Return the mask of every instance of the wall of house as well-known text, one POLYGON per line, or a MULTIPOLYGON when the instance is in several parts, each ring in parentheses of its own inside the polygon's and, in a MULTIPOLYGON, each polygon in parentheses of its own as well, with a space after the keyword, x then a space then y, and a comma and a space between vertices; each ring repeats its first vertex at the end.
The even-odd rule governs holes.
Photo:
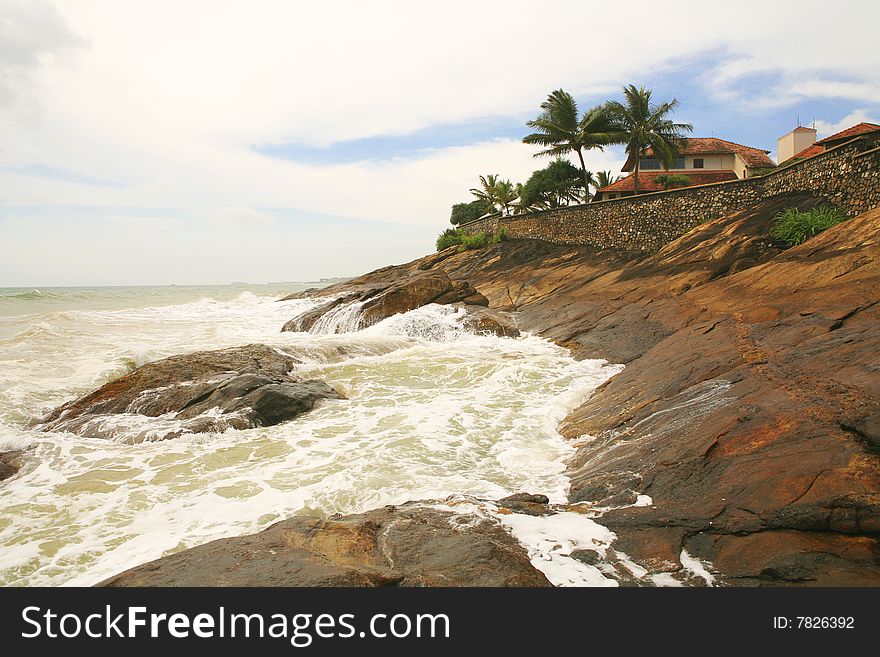
POLYGON ((783 168, 764 176, 608 200, 509 217, 483 219, 463 225, 462 229, 471 234, 480 232, 493 233, 503 227, 509 238, 528 238, 566 244, 575 244, 647 253, 655 252, 699 223, 740 210, 762 199, 789 192, 808 191, 826 200, 851 216, 880 205, 880 140, 859 139, 783 168))
POLYGON ((799 153, 813 144, 816 140, 817 133, 815 129, 796 129, 777 139, 777 162, 781 163, 799 153))

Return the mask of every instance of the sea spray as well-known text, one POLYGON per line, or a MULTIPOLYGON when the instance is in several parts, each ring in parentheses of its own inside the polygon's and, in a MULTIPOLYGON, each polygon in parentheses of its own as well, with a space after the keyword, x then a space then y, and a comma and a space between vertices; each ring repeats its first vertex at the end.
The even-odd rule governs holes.
MULTIPOLYGON (((469 334, 460 327, 461 310, 431 305, 387 319, 365 330, 341 334, 280 333, 282 323, 322 302, 311 298, 278 303, 273 298, 241 294, 225 301, 201 297, 176 305, 41 314, 31 321, 45 324, 43 332, 29 332, 27 327, 0 343, 0 428, 6 446, 29 447, 22 472, 4 483, 0 497, 0 580, 5 584, 92 584, 121 570, 172 551, 222 537, 255 531, 294 513, 352 513, 412 499, 441 499, 453 493, 495 498, 524 489, 548 494, 556 502, 564 501, 568 484, 563 465, 573 450, 556 432, 557 422, 618 368, 596 361, 573 361, 565 350, 537 337, 511 339, 469 334), (199 350, 250 343, 263 342, 297 357, 301 376, 319 378, 344 389, 349 399, 329 402, 293 421, 276 426, 136 444, 57 433, 41 434, 28 425, 50 408, 82 394, 148 360, 199 350)), ((142 430, 156 429, 155 419, 133 415, 124 421, 144 422, 142 430)))

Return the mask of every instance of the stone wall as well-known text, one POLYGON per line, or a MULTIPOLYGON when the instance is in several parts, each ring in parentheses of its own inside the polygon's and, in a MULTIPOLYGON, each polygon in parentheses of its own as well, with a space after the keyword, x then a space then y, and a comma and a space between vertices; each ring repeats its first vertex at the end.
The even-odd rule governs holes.
POLYGON ((809 191, 833 204, 851 216, 880 205, 880 148, 876 139, 858 138, 816 156, 779 169, 764 176, 608 200, 508 217, 493 217, 464 224, 461 229, 470 234, 481 232, 492 233, 503 227, 508 237, 539 239, 555 243, 589 245, 597 247, 653 253, 699 223, 735 212, 766 198, 790 192, 809 191))

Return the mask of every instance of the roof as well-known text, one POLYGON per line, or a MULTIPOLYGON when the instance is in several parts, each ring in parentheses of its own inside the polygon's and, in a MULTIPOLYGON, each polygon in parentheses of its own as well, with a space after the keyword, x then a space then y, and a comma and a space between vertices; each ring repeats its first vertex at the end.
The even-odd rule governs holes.
POLYGON ((816 155, 825 151, 825 146, 819 143, 815 143, 810 146, 786 160, 786 162, 790 161, 794 159, 804 159, 816 155))
MULTIPOLYGON (((688 170, 687 173, 660 171, 639 171, 639 190, 644 192, 663 191, 664 187, 655 180, 657 176, 666 175, 686 175, 690 182, 690 186, 700 185, 737 179, 736 174, 730 170, 688 170)), ((631 174, 607 186, 598 189, 596 193, 634 192, 634 174, 631 174)))
MULTIPOLYGON (((747 146, 714 137, 693 137, 684 139, 684 145, 678 149, 679 155, 738 154, 748 167, 772 167, 776 165, 768 156, 770 151, 747 146)), ((631 171, 634 165, 633 158, 631 155, 621 171, 631 171)), ((644 155, 653 156, 653 149, 648 148, 644 155)))
POLYGON ((880 130, 880 125, 867 122, 863 122, 853 126, 816 142, 818 144, 825 144, 858 136, 864 134, 880 130))
POLYGON ((802 126, 798 126, 791 132, 804 131, 810 132, 814 132, 817 130, 814 128, 810 128, 802 126))

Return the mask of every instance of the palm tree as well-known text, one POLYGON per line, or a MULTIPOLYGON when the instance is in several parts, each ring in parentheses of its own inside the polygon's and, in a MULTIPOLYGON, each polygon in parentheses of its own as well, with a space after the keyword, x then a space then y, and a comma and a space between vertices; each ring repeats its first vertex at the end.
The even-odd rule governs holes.
POLYGON ((629 157, 634 160, 634 194, 638 194, 639 157, 650 147, 667 168, 671 165, 684 141, 683 133, 694 130, 690 124, 673 122, 668 117, 678 105, 678 101, 674 99, 668 102, 657 104, 651 102, 652 92, 644 87, 636 88, 633 84, 623 88, 625 103, 611 101, 606 104, 607 111, 615 124, 615 128, 624 134, 618 143, 626 144, 626 151, 629 157))
POLYGON ((495 174, 490 174, 486 176, 480 176, 481 188, 473 188, 469 190, 474 196, 490 205, 492 208, 501 214, 509 214, 511 204, 518 196, 515 186, 508 180, 501 180, 499 175, 495 174))
POLYGON ((596 175, 596 181, 595 186, 600 189, 604 187, 608 186, 619 180, 619 176, 614 176, 611 171, 599 171, 596 175))
POLYGON ((593 107, 579 118, 577 105, 573 96, 559 88, 550 94, 547 99, 541 106, 542 111, 536 119, 527 123, 535 132, 523 138, 524 143, 550 147, 534 155, 559 157, 570 152, 577 153, 580 163, 585 199, 588 195, 590 182, 584 160, 583 151, 595 148, 601 150, 604 145, 620 141, 621 137, 614 127, 608 116, 604 106, 593 107))

